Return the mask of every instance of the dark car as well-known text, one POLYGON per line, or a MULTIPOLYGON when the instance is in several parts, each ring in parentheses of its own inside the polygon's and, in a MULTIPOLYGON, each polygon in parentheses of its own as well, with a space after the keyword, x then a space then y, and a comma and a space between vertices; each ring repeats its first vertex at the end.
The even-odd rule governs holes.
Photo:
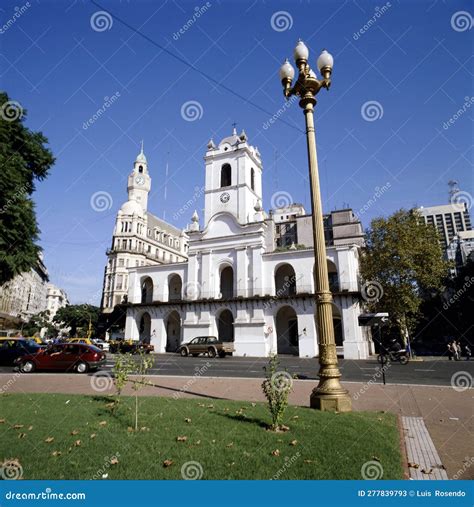
POLYGON ((96 370, 105 364, 106 358, 106 354, 100 349, 94 346, 79 343, 75 344, 64 343, 54 345, 46 349, 41 349, 36 353, 23 356, 15 360, 15 363, 23 373, 30 373, 36 370, 48 370, 73 371, 79 373, 85 373, 90 370, 96 370))
POLYGON ((228 354, 230 354, 235 351, 232 343, 219 341, 215 336, 203 336, 194 338, 191 342, 183 344, 176 351, 183 357, 190 355, 195 357, 205 352, 210 357, 215 357, 219 354, 219 357, 224 357, 228 354))
POLYGON ((135 354, 141 352, 149 353, 154 351, 154 346, 150 344, 146 343, 142 341, 130 340, 114 340, 109 343, 109 351, 112 353, 128 353, 135 354))
POLYGON ((42 347, 33 340, 21 338, 1 337, 0 340, 0 365, 13 365, 16 359, 23 356, 37 353, 42 347))

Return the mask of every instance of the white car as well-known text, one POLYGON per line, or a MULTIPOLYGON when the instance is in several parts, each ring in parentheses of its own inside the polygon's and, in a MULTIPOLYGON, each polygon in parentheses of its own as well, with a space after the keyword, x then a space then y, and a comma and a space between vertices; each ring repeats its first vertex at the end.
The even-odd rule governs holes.
POLYGON ((99 339, 94 339, 93 342, 96 346, 107 352, 109 351, 109 344, 107 341, 99 339))

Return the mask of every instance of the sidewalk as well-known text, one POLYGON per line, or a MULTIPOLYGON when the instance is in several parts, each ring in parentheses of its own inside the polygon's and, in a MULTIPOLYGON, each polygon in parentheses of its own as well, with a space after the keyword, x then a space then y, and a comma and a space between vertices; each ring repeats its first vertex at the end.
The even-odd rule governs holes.
MULTIPOLYGON (((359 411, 365 410, 372 411, 382 410, 392 412, 401 416, 422 417, 449 478, 474 479, 474 444, 473 389, 457 392, 449 387, 437 387, 371 384, 345 382, 344 386, 349 392, 353 401, 353 409, 359 411)), ((151 385, 140 390, 139 395, 150 395, 170 397, 205 397, 249 401, 265 401, 261 389, 261 379, 237 378, 157 376, 148 376, 151 385)), ((94 376, 82 376, 75 374, 45 374, 23 375, 0 374, 0 384, 5 392, 20 392, 87 394, 113 394, 113 383, 105 372, 94 376)), ((316 385, 315 381, 295 380, 289 402, 294 405, 309 406, 310 393, 316 385)), ((127 389, 124 394, 131 394, 131 389, 127 389)))

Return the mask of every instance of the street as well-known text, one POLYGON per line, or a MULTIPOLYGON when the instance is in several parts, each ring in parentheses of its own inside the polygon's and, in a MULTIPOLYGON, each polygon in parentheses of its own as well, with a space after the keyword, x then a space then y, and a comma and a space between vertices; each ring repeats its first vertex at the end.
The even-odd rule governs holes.
MULTIPOLYGON (((195 357, 183 357, 173 354, 153 354, 154 364, 149 371, 149 375, 215 377, 260 378, 264 376, 264 368, 268 363, 268 358, 232 357, 221 358, 195 357)), ((474 373, 474 361, 449 361, 445 358, 431 357, 420 361, 411 361, 406 365, 395 363, 389 365, 385 372, 385 380, 387 384, 408 384, 442 386, 450 386, 452 377, 457 372, 468 372, 472 377, 474 373)), ((369 382, 382 383, 382 373, 375 357, 367 360, 347 360, 341 359, 339 363, 343 382, 369 382)), ((280 367, 300 379, 317 379, 318 371, 318 362, 316 358, 309 359, 290 356, 280 356, 280 367)), ((106 366, 101 371, 112 371, 114 362, 114 354, 108 354, 106 366)), ((1 366, 0 373, 6 374, 14 372, 11 367, 1 366)), ((39 377, 42 373, 35 373, 39 377)))

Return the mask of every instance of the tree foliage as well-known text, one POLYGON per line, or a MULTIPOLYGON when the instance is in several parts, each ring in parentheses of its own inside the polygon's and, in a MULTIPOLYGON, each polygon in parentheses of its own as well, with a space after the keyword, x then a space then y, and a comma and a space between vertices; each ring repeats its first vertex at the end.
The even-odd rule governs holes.
POLYGON ((45 328, 49 328, 51 325, 49 321, 50 314, 48 310, 46 310, 33 315, 30 319, 22 328, 22 334, 25 336, 32 336, 36 335, 40 333, 41 329, 45 328))
POLYGON ((35 182, 45 179, 54 162, 54 158, 50 150, 46 148, 47 140, 41 132, 33 132, 24 125, 26 117, 26 111, 19 106, 12 108, 10 99, 6 93, 0 91, 0 106, 2 113, 0 117, 0 166, 2 170, 2 176, 0 180, 0 285, 11 279, 17 274, 29 270, 36 264, 40 248, 36 243, 40 232, 37 224, 34 206, 31 196, 35 189, 35 182))
POLYGON ((68 305, 59 309, 53 319, 54 322, 61 325, 61 327, 70 327, 70 336, 76 336, 80 327, 82 334, 87 334, 89 322, 91 322, 94 333, 95 333, 99 317, 100 309, 95 306, 87 304, 81 304, 77 305, 68 305))
POLYGON ((361 256, 361 275, 364 281, 363 294, 371 311, 385 311, 389 313, 391 325, 398 328, 404 336, 413 330, 419 317, 420 307, 425 295, 439 292, 448 274, 449 263, 443 259, 443 254, 437 232, 434 227, 425 224, 418 212, 414 210, 409 211, 401 209, 387 218, 374 218, 366 235, 366 245, 361 256))

